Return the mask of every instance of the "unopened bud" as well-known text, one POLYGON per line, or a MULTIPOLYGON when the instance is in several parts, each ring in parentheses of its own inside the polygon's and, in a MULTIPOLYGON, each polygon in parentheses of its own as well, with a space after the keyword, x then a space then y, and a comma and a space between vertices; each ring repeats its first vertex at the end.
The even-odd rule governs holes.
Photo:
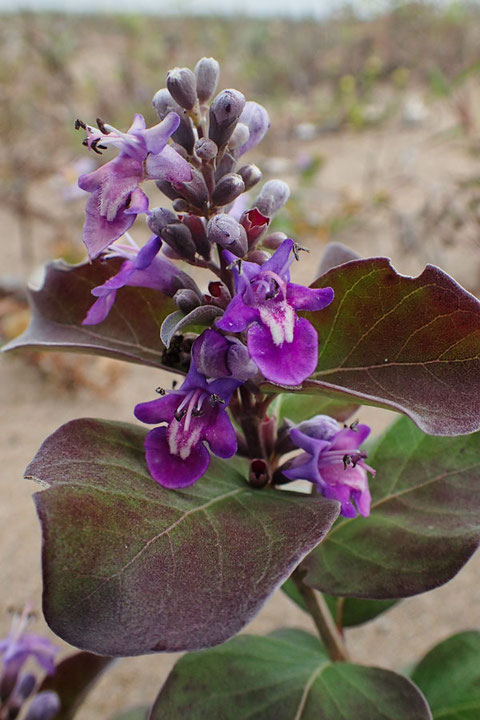
POLYGON ((171 136, 176 143, 186 150, 189 155, 192 154, 195 138, 191 121, 186 115, 183 109, 174 99, 167 88, 161 88, 153 97, 152 103, 160 120, 163 120, 168 113, 172 111, 176 112, 180 118, 180 124, 176 131, 171 136))
POLYGON ((159 207, 150 211, 147 218, 147 224, 149 228, 155 235, 160 236, 163 228, 172 223, 178 222, 177 215, 167 208, 159 207))
POLYGON ((262 177, 262 172, 255 164, 251 163, 241 167, 238 171, 238 173, 242 178, 244 182, 245 186, 245 191, 249 190, 253 187, 260 181, 262 177))
POLYGON ((29 697, 32 693, 36 685, 37 680, 35 676, 31 673, 24 673, 19 680, 15 689, 15 695, 19 697, 22 701, 29 697))
POLYGON ((196 249, 189 229, 183 223, 175 222, 164 227, 161 232, 161 236, 165 243, 172 248, 179 257, 189 260, 194 260, 196 249))
POLYGON ((248 247, 247 235, 245 229, 232 217, 226 214, 219 214, 212 217, 207 226, 207 236, 210 242, 215 243, 229 250, 238 257, 242 257, 246 254, 248 247))
POLYGON ((176 213, 180 213, 189 211, 188 210, 189 206, 187 202, 184 198, 178 198, 173 201, 172 206, 176 213))
POLYGON ((229 140, 228 145, 231 150, 235 149, 243 145, 248 141, 249 135, 249 129, 244 123, 238 122, 229 140))
POLYGON ((249 253, 246 259, 251 262, 254 262, 260 265, 262 265, 270 259, 271 255, 267 252, 260 250, 256 249, 249 253))
POLYGON ((196 80, 194 73, 188 68, 180 68, 176 67, 167 74, 166 84, 168 90, 175 101, 182 107, 188 110, 192 109, 197 101, 196 80))
POLYGON ((266 486, 270 478, 268 465, 264 459, 259 458, 251 460, 249 474, 249 484, 256 488, 261 488, 266 486))
POLYGON ((296 428, 310 437, 323 440, 330 441, 336 433, 338 433, 340 429, 338 422, 332 417, 325 415, 317 415, 307 420, 303 421, 296 425, 296 428))
POLYGON ((61 706, 59 696, 54 691, 45 691, 38 694, 33 700, 26 716, 24 720, 52 720, 59 711, 61 706))
POLYGON ((213 96, 218 84, 220 69, 219 63, 213 58, 204 57, 198 61, 195 68, 196 84, 196 90, 198 98, 201 103, 205 103, 213 96))
POLYGON ((187 314, 200 305, 200 301, 197 294, 191 289, 183 288, 176 292, 173 298, 179 310, 187 314))
POLYGON ((200 209, 204 207, 208 201, 209 197, 208 189, 203 175, 196 170, 192 170, 192 177, 190 181, 179 184, 179 189, 182 196, 192 205, 196 208, 200 209))
POLYGON ((189 229, 191 233, 193 241, 199 254, 207 260, 210 258, 211 250, 211 244, 207 237, 206 230, 205 221, 197 215, 191 214, 187 214, 182 216, 181 220, 189 229))
POLYGON ((240 175, 233 173, 229 173, 221 178, 216 185, 212 195, 212 201, 215 206, 221 207, 234 201, 245 189, 244 182, 240 175))
POLYGON ((215 181, 217 182, 226 174, 235 171, 236 162, 235 158, 229 153, 225 153, 217 165, 215 172, 215 181))
POLYGON ((170 147, 178 153, 183 159, 187 160, 189 155, 189 154, 186 148, 182 145, 176 142, 171 142, 170 147))
POLYGON ((285 233, 280 231, 276 231, 265 236, 262 242, 262 246, 269 249, 274 250, 278 249, 283 242, 288 237, 285 233))
POLYGON ((284 182, 280 180, 271 180, 264 185, 260 194, 255 202, 255 205, 262 214, 268 217, 272 217, 287 201, 290 195, 290 190, 288 185, 284 182))
POLYGON ((246 142, 242 145, 236 148, 235 153, 236 157, 239 157, 257 145, 263 138, 270 126, 269 117, 267 112, 264 107, 252 101, 246 103, 238 122, 246 125, 249 130, 249 136, 246 142))
POLYGON ((171 200, 174 200, 182 195, 179 190, 173 187, 172 183, 166 180, 157 180, 156 183, 157 188, 167 197, 171 200))
POLYGON ((233 89, 227 89, 218 94, 210 106, 210 118, 209 137, 220 147, 228 141, 240 116, 245 105, 245 96, 240 92, 233 89))
POLYGON ((233 377, 244 382, 256 376, 259 372, 256 364, 251 358, 247 348, 238 338, 230 338, 230 346, 227 357, 227 365, 233 377))
POLYGON ((183 112, 181 108, 174 100, 167 88, 162 88, 156 92, 152 100, 152 104, 160 120, 163 120, 168 113, 173 111, 182 116, 183 112))
POLYGON ((208 138, 200 138, 195 144, 195 151, 198 157, 202 160, 207 162, 214 159, 218 152, 218 147, 213 141, 208 138))

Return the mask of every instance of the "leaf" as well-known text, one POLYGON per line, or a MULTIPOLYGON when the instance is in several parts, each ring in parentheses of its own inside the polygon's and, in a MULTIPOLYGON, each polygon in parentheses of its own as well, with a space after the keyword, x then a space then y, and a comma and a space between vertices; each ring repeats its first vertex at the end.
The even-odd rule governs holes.
POLYGON ((324 395, 316 394, 309 395, 301 393, 281 393, 275 401, 275 410, 279 421, 285 417, 297 423, 319 414, 325 414, 335 418, 340 422, 343 422, 350 418, 358 409, 360 405, 353 403, 347 403, 340 400, 336 400, 324 395))
POLYGON ((283 630, 264 637, 240 636, 217 648, 182 657, 171 672, 154 705, 150 720, 177 720, 184 717, 190 720, 210 720, 215 717, 224 720, 301 720, 429 720, 431 715, 423 696, 407 678, 386 670, 339 662, 330 662, 321 644, 315 637, 298 630, 283 630))
POLYGON ((150 711, 150 708, 146 706, 137 706, 139 707, 132 708, 122 713, 111 718, 111 720, 148 720, 150 711))
POLYGON ((399 275, 386 258, 375 258, 353 261, 331 270, 316 282, 313 286, 332 286, 336 297, 328 307, 318 312, 305 314, 319 333, 319 351, 318 366, 311 379, 304 383, 304 390, 311 393, 315 389, 347 402, 366 403, 399 411, 409 416, 425 432, 438 435, 454 435, 473 432, 480 429, 480 303, 446 274, 430 264, 419 277, 413 278, 399 275))
POLYGON ((32 315, 30 325, 24 333, 4 347, 5 351, 21 348, 44 350, 60 350, 108 356, 122 360, 156 367, 161 366, 163 346, 159 338, 160 328, 165 317, 176 308, 174 301, 158 291, 144 288, 125 287, 118 292, 114 305, 105 321, 96 326, 82 326, 82 321, 95 299, 91 294, 91 289, 102 284, 119 270, 121 263, 116 259, 92 264, 87 263, 71 266, 59 260, 47 265, 44 283, 40 290, 28 289, 32 315))
POLYGON ((151 652, 196 649, 221 643, 239 631, 259 610, 271 593, 288 577, 302 558, 321 541, 338 514, 338 503, 272 489, 255 490, 246 484, 248 461, 237 458, 229 461, 213 459, 205 476, 193 486, 180 491, 167 490, 151 479, 145 464, 143 443, 146 432, 140 427, 85 418, 68 423, 47 439, 25 473, 50 487, 34 496, 43 531, 44 615, 55 633, 71 644, 100 654, 125 656, 151 652))
POLYGON ((454 635, 435 647, 426 655, 413 672, 412 678, 421 688, 430 704, 434 719, 449 720, 477 720, 480 716, 480 631, 468 631, 454 635))
POLYGON ((370 483, 372 494, 371 514, 368 518, 340 519, 321 546, 308 556, 303 565, 309 572, 305 579, 307 584, 334 595, 375 598, 379 599, 404 597, 427 591, 449 581, 467 561, 480 542, 480 433, 452 438, 439 438, 425 435, 406 418, 401 418, 389 428, 368 459, 368 464, 377 469, 377 476, 370 483))
POLYGON ((319 276, 324 274, 333 268, 353 260, 359 259, 360 255, 352 249, 338 242, 332 242, 327 244, 324 250, 319 269, 319 276))
POLYGON ((38 691, 55 691, 60 698, 61 706, 60 711, 55 716, 55 720, 71 720, 75 715, 78 708, 108 666, 112 662, 112 658, 92 654, 88 652, 80 652, 68 657, 57 665, 53 676, 46 676, 38 691))
MULTIPOLYGON (((397 600, 379 600, 352 598, 335 597, 325 594, 323 596, 336 623, 345 628, 357 626, 372 620, 389 609, 399 601, 397 600)), ((282 586, 282 590, 286 593, 288 597, 307 613, 308 611, 304 601, 294 582, 289 578, 282 586)))
POLYGON ((204 326, 209 325, 211 321, 223 314, 224 311, 220 308, 213 305, 204 305, 194 308, 192 311, 185 315, 182 311, 178 310, 166 317, 162 325, 160 333, 161 340, 168 349, 174 335, 182 329, 191 326, 204 326))

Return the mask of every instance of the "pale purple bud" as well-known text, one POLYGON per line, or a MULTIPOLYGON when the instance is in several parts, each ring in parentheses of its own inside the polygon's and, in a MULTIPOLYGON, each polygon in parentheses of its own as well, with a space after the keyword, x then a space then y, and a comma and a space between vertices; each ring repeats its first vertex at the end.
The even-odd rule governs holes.
POLYGON ((185 112, 181 106, 175 101, 167 88, 161 88, 153 97, 152 103, 160 120, 163 120, 168 113, 172 111, 177 113, 180 118, 180 124, 178 128, 171 136, 173 140, 186 150, 188 154, 192 154, 195 138, 192 125, 190 118, 186 117, 185 112))
POLYGON ((219 214, 212 217, 207 226, 207 236, 210 242, 216 243, 222 247, 229 250, 238 257, 242 257, 246 254, 248 247, 247 235, 245 229, 233 218, 226 214, 219 214))
POLYGON ((225 153, 217 165, 215 172, 215 181, 217 182, 226 174, 235 171, 236 162, 235 158, 229 153, 225 153))
POLYGON ((218 94, 210 106, 210 118, 209 137, 220 147, 228 141, 240 116, 245 105, 245 96, 240 92, 233 89, 227 89, 218 94))
POLYGON ((251 262, 254 262, 261 266, 271 258, 271 256, 269 253, 262 250, 255 249, 249 253, 246 259, 251 262))
POLYGON ((290 190, 288 185, 284 182, 280 180, 269 180, 263 187, 260 194, 255 201, 255 205, 262 214, 268 217, 272 217, 287 201, 290 195, 290 190))
POLYGON ((196 84, 196 90, 198 98, 201 103, 205 103, 213 96, 218 84, 220 69, 219 63, 213 58, 204 57, 198 61, 195 68, 196 84))
POLYGON ((201 209, 205 206, 208 201, 209 197, 208 189, 202 174, 196 170, 192 170, 192 180, 179 184, 179 189, 183 197, 192 205, 196 208, 201 209))
POLYGON ((22 701, 31 695, 36 685, 37 681, 36 677, 31 673, 26 673, 22 675, 15 689, 15 696, 18 696, 22 701))
POLYGON ((213 141, 208 138, 200 138, 195 144, 195 151, 198 157, 202 160, 207 162, 215 158, 218 152, 218 147, 213 141))
POLYGON ((239 121, 247 126, 249 130, 249 136, 246 142, 237 148, 235 152, 236 157, 239 157, 257 145, 262 140, 270 125, 268 114, 264 107, 255 102, 247 102, 241 115, 239 121))
POLYGON ((187 212, 189 208, 189 206, 186 200, 182 198, 178 198, 173 201, 172 205, 174 210, 178 213, 187 212))
POLYGON ((186 288, 177 291, 174 296, 174 300, 179 310, 187 314, 200 305, 200 301, 198 295, 193 290, 186 288))
POLYGON ((173 187, 172 183, 166 180, 157 180, 156 183, 157 188, 167 197, 171 200, 175 200, 181 196, 179 190, 173 187))
POLYGON ((253 187, 260 181, 262 177, 262 172, 255 164, 251 163, 241 167, 238 171, 238 173, 242 178, 244 182, 245 186, 245 191, 249 190, 253 187))
POLYGON ((192 109, 197 101, 196 80, 194 73, 188 68, 176 68, 168 72, 166 82, 168 90, 175 101, 182 107, 188 110, 192 109))
POLYGON ((258 374, 258 368, 252 359, 246 346, 237 338, 229 338, 231 343, 227 357, 227 365, 233 377, 234 377, 245 382, 258 374))
POLYGON ((288 236, 284 233, 280 231, 275 231, 277 232, 270 233, 263 239, 262 244, 265 247, 272 250, 277 250, 283 242, 288 236))
POLYGON ((52 720, 59 711, 61 706, 59 697, 54 691, 45 691, 38 694, 33 700, 26 716, 24 720, 52 720))
POLYGON ((181 219, 184 224, 188 227, 191 233, 193 241, 199 254, 207 260, 210 258, 211 250, 211 244, 207 238, 205 220, 196 215, 192 214, 184 214, 181 219))
POLYGON ((320 414, 299 423, 295 427, 302 432, 310 437, 322 440, 330 441, 333 437, 340 429, 338 422, 333 418, 329 416, 320 414))
POLYGON ((238 122, 229 140, 228 145, 231 150, 235 149, 245 144, 249 137, 249 129, 244 123, 238 122))
POLYGON ((164 227, 161 232, 161 236, 165 243, 171 247, 179 257, 189 260, 194 260, 195 256, 196 250, 190 231, 187 226, 179 222, 175 222, 164 227))
POLYGON ((177 112, 180 116, 184 115, 182 109, 174 100, 167 88, 162 88, 156 92, 152 100, 152 104, 155 109, 160 120, 163 120, 168 113, 172 111, 177 112))
POLYGON ((234 173, 230 173, 223 176, 216 185, 212 195, 212 201, 215 206, 220 207, 228 204, 234 201, 245 189, 244 182, 240 175, 234 173))
POLYGON ((147 220, 147 224, 149 228, 155 235, 160 236, 162 229, 172 223, 178 222, 178 218, 169 208, 159 207, 151 210, 148 215, 147 220))

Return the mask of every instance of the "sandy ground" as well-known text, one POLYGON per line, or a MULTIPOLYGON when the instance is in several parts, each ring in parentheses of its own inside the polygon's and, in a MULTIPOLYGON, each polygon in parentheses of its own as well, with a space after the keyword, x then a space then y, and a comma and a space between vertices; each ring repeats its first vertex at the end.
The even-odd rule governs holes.
MULTIPOLYGON (((102 394, 86 387, 72 393, 59 389, 56 377, 42 379, 37 370, 18 355, 0 358, 1 450, 0 562, 2 585, 0 600, 0 636, 7 630, 9 619, 6 610, 10 605, 21 606, 29 599, 38 611, 41 606, 40 533, 31 498, 36 489, 31 482, 22 480, 24 468, 45 438, 62 424, 76 417, 91 416, 132 421, 132 409, 136 402, 153 398, 155 387, 165 382, 160 371, 132 366, 122 368, 120 381, 109 392, 102 394)), ((430 142, 431 131, 399 129, 397 133, 387 135, 381 130, 358 135, 345 134, 316 140, 315 147, 327 156, 327 164, 314 191, 319 200, 312 203, 313 211, 326 212, 342 192, 350 198, 360 198, 364 191, 366 175, 381 190, 385 187, 394 197, 395 209, 413 218, 422 208, 428 196, 448 195, 455 181, 476 173, 476 164, 461 145, 430 142)), ((446 587, 403 602, 373 623, 348 632, 347 639, 354 659, 367 664, 399 669, 413 662, 430 647, 453 632, 480 626, 480 556, 476 556, 446 587)), ((445 244, 436 230, 409 247, 399 237, 395 227, 395 213, 390 211, 366 212, 365 219, 352 230, 344 230, 341 237, 362 253, 391 255, 402 272, 418 272, 426 261, 435 260, 472 291, 478 286, 478 240, 467 237, 466 246, 445 244)), ((177 656, 158 655, 120 660, 102 679, 78 715, 79 720, 106 720, 117 710, 133 705, 152 701, 177 656)), ((245 631, 264 634, 282 625, 311 629, 310 619, 279 591, 245 631)), ((15 227, 5 214, 1 220, 10 240, 3 250, 1 274, 21 276, 23 272, 15 227)), ((361 419, 380 431, 391 417, 391 413, 368 408, 361 412, 361 419)), ((36 230, 35 258, 37 263, 48 259, 48 231, 39 226, 36 230)), ((99 381, 108 383, 114 366, 92 358, 99 381)), ((306 281, 311 263, 304 263, 296 279, 306 281)), ((322 243, 309 239, 316 260, 322 243)), ((49 632, 39 618, 34 629, 40 632, 49 632)))

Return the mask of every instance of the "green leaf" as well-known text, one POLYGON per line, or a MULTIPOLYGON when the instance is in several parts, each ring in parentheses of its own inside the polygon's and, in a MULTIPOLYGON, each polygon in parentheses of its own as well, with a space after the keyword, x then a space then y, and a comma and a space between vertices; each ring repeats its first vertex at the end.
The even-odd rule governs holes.
POLYGON ((480 631, 468 631, 460 633, 449 638, 435 647, 426 655, 413 672, 412 678, 422 690, 430 704, 434 720, 477 720, 480 716, 480 631))
POLYGON ((47 265, 44 283, 40 290, 28 290, 32 315, 30 324, 26 331, 2 348, 6 351, 22 348, 29 349, 79 352, 111 357, 126 361, 157 367, 161 366, 164 348, 160 340, 160 330, 163 320, 176 309, 175 301, 159 292, 145 288, 124 287, 118 292, 114 305, 105 321, 96 326, 83 326, 82 322, 95 299, 91 294, 91 289, 102 284, 119 270, 122 261, 115 259, 91 264, 87 263, 71 266, 59 260, 47 265))
POLYGON ((150 711, 150 708, 146 706, 137 706, 139 707, 132 708, 122 713, 111 718, 111 720, 148 720, 150 711))
POLYGON ((336 297, 328 307, 318 312, 305 314, 317 329, 319 337, 319 353, 317 369, 302 387, 306 392, 319 391, 345 402, 364 403, 396 410, 408 415, 425 432, 438 435, 455 435, 480 430, 480 303, 446 274, 434 266, 428 266, 420 276, 413 278, 398 274, 387 259, 373 258, 352 261, 331 270, 314 283, 314 287, 332 286, 336 297))
POLYGON ((309 395, 301 393, 281 393, 275 401, 275 411, 279 420, 287 418, 296 423, 319 414, 325 414, 335 418, 340 422, 343 422, 350 418, 359 408, 358 404, 344 402, 330 398, 327 396, 316 394, 309 395))
POLYGON ((220 647, 199 653, 186 655, 179 660, 168 678, 153 707, 151 720, 176 720, 187 717, 191 720, 247 720, 343 720, 430 720, 431 715, 423 696, 407 678, 383 669, 364 667, 350 663, 330 662, 320 642, 314 637, 301 631, 283 630, 266 637, 240 636, 220 647))
POLYGON ((329 594, 380 599, 405 597, 430 590, 450 580, 467 561, 477 547, 480 539, 480 433, 452 438, 441 438, 425 435, 406 418, 402 418, 392 425, 376 446, 367 462, 378 471, 376 477, 370 480, 372 495, 371 515, 367 518, 340 519, 321 546, 308 556, 303 565, 309 571, 304 582, 329 594))
POLYGON ((83 419, 68 423, 46 440, 26 473, 49 487, 34 496, 43 531, 44 615, 56 634, 76 646, 106 655, 119 656, 202 648, 221 643, 238 632, 258 611, 274 590, 287 578, 303 557, 321 541, 338 515, 338 502, 270 489, 256 490, 247 485, 248 461, 237 458, 227 461, 214 458, 205 476, 194 485, 183 490, 166 490, 152 479, 144 462, 144 428, 98 420, 83 419))
POLYGON ((60 711, 55 716, 55 720, 71 720, 75 715, 78 708, 108 666, 112 662, 112 658, 92 654, 88 652, 80 652, 68 657, 57 665, 53 676, 46 676, 38 691, 55 691, 60 698, 61 706, 60 711))
MULTIPOLYGON (((376 618, 376 617, 389 609, 399 601, 397 600, 375 600, 367 599, 335 597, 325 594, 323 596, 336 623, 338 623, 344 628, 360 625, 376 618)), ((309 612, 304 601, 294 582, 289 578, 282 586, 282 590, 286 593, 288 597, 306 612, 309 612)))

